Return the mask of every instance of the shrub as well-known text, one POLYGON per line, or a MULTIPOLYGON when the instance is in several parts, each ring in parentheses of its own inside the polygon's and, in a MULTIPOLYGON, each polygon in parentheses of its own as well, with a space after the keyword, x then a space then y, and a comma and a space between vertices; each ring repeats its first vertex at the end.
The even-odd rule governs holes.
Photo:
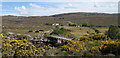
POLYGON ((117 51, 120 51, 120 41, 107 40, 105 41, 101 41, 99 48, 99 50, 103 53, 101 54, 105 54, 112 53, 118 55, 119 54, 120 56, 120 52, 117 51))
POLYGON ((88 27, 88 24, 82 24, 82 27, 88 27))
POLYGON ((79 40, 80 41, 88 41, 93 39, 89 39, 91 38, 85 36, 81 36, 79 40))
POLYGON ((109 28, 108 33, 108 38, 109 36, 112 40, 113 39, 117 38, 119 34, 119 30, 118 26, 111 25, 109 28))
POLYGON ((99 48, 98 46, 92 46, 94 47, 90 48, 90 52, 95 55, 97 56, 101 55, 101 51, 100 53, 99 48))
POLYGON ((2 42, 2 55, 5 56, 42 56, 42 55, 30 41, 29 43, 26 39, 22 40, 16 40, 4 39, 2 42))
POLYGON ((100 31, 96 29, 95 32, 98 33, 102 33, 100 31))
POLYGON ((78 26, 75 24, 69 24, 69 26, 78 26))
POLYGON ((63 24, 61 24, 61 26, 66 26, 63 24))
POLYGON ((119 34, 115 37, 118 39, 120 39, 120 33, 117 33, 119 34))
POLYGON ((95 40, 103 40, 107 38, 107 37, 103 35, 95 34, 92 38, 95 40))
POLYGON ((44 24, 47 25, 51 26, 53 24, 49 23, 44 24))
POLYGON ((108 35, 108 31, 105 31, 105 35, 108 35))
POLYGON ((120 25, 117 26, 120 28, 120 25))
POLYGON ((71 38, 69 37, 74 37, 74 35, 69 32, 66 32, 65 37, 71 38))
POLYGON ((92 27, 92 28, 97 34, 102 32, 100 32, 100 31, 95 28, 92 27))
POLYGON ((61 47, 65 50, 68 51, 76 52, 79 52, 84 49, 85 43, 82 41, 75 41, 71 40, 68 42, 69 43, 61 47))
POLYGON ((56 28, 56 30, 55 28, 51 34, 57 35, 66 34, 67 32, 67 30, 63 28, 56 28))

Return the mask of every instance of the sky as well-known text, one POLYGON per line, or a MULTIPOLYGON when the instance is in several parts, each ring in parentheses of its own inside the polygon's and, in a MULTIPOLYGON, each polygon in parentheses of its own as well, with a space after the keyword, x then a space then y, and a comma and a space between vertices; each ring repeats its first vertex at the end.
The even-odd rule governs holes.
POLYGON ((3 2, 1 3, 0 4, 0 16, 6 15, 10 15, 23 16, 47 16, 57 14, 66 13, 81 12, 90 12, 105 13, 118 13, 118 4, 119 0, 84 0, 86 1, 82 0, 28 0, 30 1, 26 0, 25 1, 23 0, 0 0, 3 2))

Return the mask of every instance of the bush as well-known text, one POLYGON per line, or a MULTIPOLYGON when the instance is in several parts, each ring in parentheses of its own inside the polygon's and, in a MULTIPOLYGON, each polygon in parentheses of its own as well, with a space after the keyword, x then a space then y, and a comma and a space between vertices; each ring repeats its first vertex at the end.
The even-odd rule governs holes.
POLYGON ((44 24, 47 25, 51 26, 53 24, 49 23, 44 24))
POLYGON ((67 32, 67 30, 63 28, 56 28, 56 30, 55 28, 51 34, 52 36, 52 34, 57 35, 66 34, 67 32))
POLYGON ((34 43, 29 42, 25 39, 21 40, 13 40, 7 39, 3 39, 2 42, 2 56, 41 56, 45 55, 45 54, 48 50, 54 48, 48 45, 44 45, 38 48, 34 45, 32 44, 34 43))
POLYGON ((80 41, 88 41, 93 39, 89 39, 91 38, 85 36, 81 36, 79 40, 80 41))
POLYGON ((69 26, 78 26, 75 24, 69 24, 69 26))
POLYGON ((108 35, 108 31, 105 31, 105 35, 108 35))
POLYGON ((107 39, 107 37, 103 35, 95 34, 92 38, 95 40, 102 40, 107 39))
POLYGON ((100 32, 100 31, 95 28, 92 27, 92 28, 97 34, 102 32, 100 32))
POLYGON ((118 40, 119 41, 107 40, 105 41, 101 41, 99 48, 99 49, 102 53, 103 54, 107 54, 111 53, 116 55, 120 55, 120 52, 117 51, 120 51, 120 41, 118 40))
POLYGON ((73 41, 71 40, 68 42, 69 43, 61 47, 65 50, 68 51, 76 52, 79 52, 84 49, 85 43, 82 41, 73 41))
POLYGON ((109 28, 108 33, 108 38, 109 36, 112 40, 113 39, 117 38, 119 34, 119 30, 118 26, 111 25, 109 28))
POLYGON ((82 24, 82 27, 88 27, 88 24, 82 24))
POLYGON ((9 39, 5 40, 5 39, 1 42, 3 43, 2 46, 2 55, 5 56, 38 56, 36 55, 42 56, 42 54, 38 51, 34 45, 26 40, 27 39, 21 40, 11 40, 9 39))
POLYGON ((94 47, 90 48, 90 52, 95 55, 98 56, 102 53, 99 51, 99 47, 97 46, 92 46, 94 47))
POLYGON ((117 26, 120 28, 120 25, 117 26))
POLYGON ((95 32, 98 33, 102 33, 100 31, 96 29, 95 32))

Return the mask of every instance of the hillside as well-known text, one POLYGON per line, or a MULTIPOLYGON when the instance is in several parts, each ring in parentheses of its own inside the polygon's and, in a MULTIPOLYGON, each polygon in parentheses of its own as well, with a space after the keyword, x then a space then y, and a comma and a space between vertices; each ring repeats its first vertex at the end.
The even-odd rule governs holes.
POLYGON ((117 14, 112 14, 98 13, 85 13, 79 12, 81 13, 71 13, 59 14, 48 16, 31 16, 27 17, 21 16, 14 16, 10 15, 8 16, 4 16, 2 17, 3 21, 3 25, 4 27, 10 29, 8 28, 13 29, 41 29, 39 28, 44 29, 48 29, 53 27, 50 26, 46 26, 45 23, 56 23, 65 24, 69 21, 79 24, 88 23, 86 24, 100 25, 107 26, 113 24, 117 24, 118 20, 117 21, 117 17, 118 19, 117 14))

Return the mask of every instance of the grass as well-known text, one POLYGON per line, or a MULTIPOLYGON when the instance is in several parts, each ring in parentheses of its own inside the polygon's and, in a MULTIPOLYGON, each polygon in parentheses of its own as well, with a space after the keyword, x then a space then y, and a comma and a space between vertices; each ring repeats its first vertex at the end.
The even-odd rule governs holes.
POLYGON ((101 32, 103 33, 109 29, 109 27, 94 27, 97 29, 101 32))
POLYGON ((36 36, 37 34, 33 32, 31 33, 27 32, 30 30, 26 29, 3 29, 3 32, 9 32, 18 33, 23 35, 24 34, 33 35, 31 36, 36 36))
POLYGON ((68 29, 72 31, 71 33, 75 35, 76 37, 80 37, 80 36, 88 34, 87 33, 87 31, 92 32, 90 33, 95 33, 94 30, 87 27, 66 27, 64 28, 68 29))
MULTIPOLYGON (((86 35, 88 30, 90 33, 94 33, 96 32, 92 29, 88 27, 71 27, 67 26, 63 28, 71 30, 71 33, 75 35, 75 37, 79 37, 83 35, 86 35)), ((3 32, 10 32, 23 34, 27 34, 33 36, 37 36, 37 34, 33 32, 31 33, 27 32, 30 30, 28 29, 3 29, 3 32)), ((107 27, 103 28, 105 27, 94 27, 97 29, 101 32, 103 33, 109 29, 107 27)))

